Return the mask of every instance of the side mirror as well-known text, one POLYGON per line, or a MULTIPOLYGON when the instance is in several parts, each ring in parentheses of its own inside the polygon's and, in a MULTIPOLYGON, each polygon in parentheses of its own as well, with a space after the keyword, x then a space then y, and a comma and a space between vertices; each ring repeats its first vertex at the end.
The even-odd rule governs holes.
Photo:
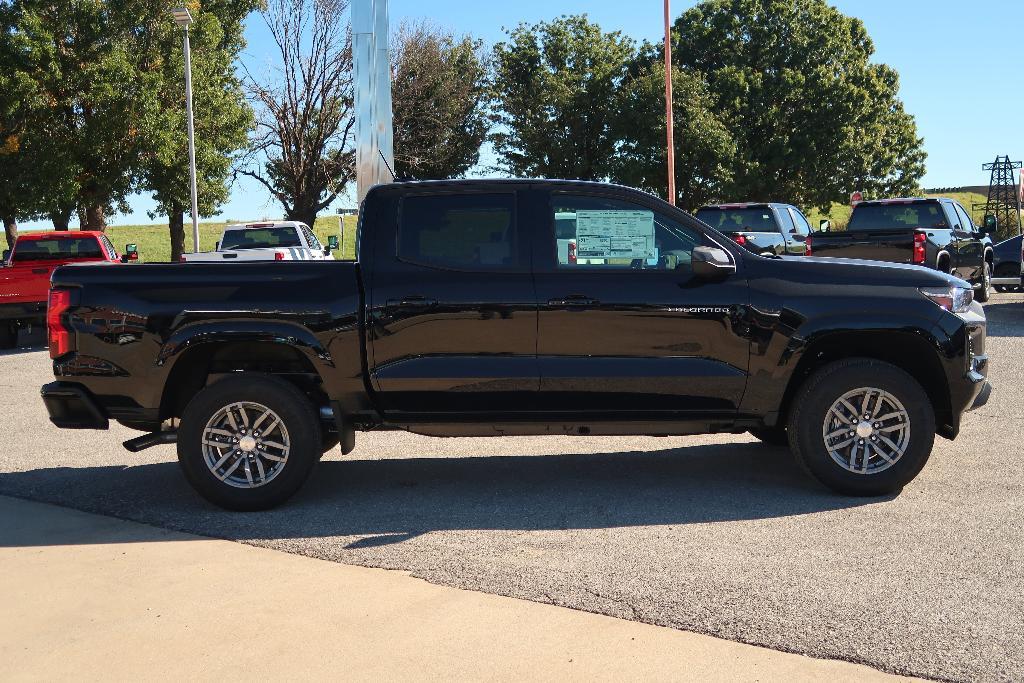
POLYGON ((339 241, 338 236, 334 235, 330 235, 328 238, 328 242, 327 253, 338 250, 339 245, 339 241))
POLYGON ((137 261, 139 257, 138 252, 137 245, 133 243, 130 243, 125 245, 125 250, 121 260, 125 263, 132 261, 137 261))
POLYGON ((996 215, 988 214, 984 216, 982 233, 990 235, 996 233, 998 226, 998 221, 996 215))
POLYGON ((826 219, 822 219, 819 223, 819 231, 824 232, 829 232, 831 227, 830 220, 826 219))
POLYGON ((726 251, 716 247, 699 246, 694 248, 691 258, 691 265, 694 275, 699 278, 707 280, 721 280, 736 272, 736 266, 726 251))

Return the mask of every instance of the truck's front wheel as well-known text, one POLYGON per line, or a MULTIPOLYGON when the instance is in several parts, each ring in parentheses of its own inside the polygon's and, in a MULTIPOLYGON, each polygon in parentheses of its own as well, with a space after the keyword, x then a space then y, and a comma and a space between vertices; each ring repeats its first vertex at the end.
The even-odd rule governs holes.
POLYGON ((284 502, 301 487, 321 454, 321 427, 312 403, 297 389, 286 381, 267 375, 241 375, 221 380, 199 392, 184 410, 178 432, 177 450, 180 464, 188 481, 207 500, 226 509, 248 511, 268 509, 284 502))
POLYGON ((897 492, 920 472, 930 456, 935 436, 935 418, 931 403, 925 391, 913 377, 891 364, 869 359, 849 359, 829 364, 815 372, 798 391, 791 411, 788 431, 791 449, 799 463, 815 478, 833 490, 846 495, 871 496, 897 492))

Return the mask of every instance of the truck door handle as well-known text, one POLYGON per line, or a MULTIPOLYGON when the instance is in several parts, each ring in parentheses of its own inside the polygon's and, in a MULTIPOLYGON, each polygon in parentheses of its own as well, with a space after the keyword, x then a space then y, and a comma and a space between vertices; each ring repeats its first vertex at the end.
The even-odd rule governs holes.
POLYGON ((552 299, 548 301, 548 305, 554 307, 591 307, 599 305, 600 301, 583 295, 571 295, 561 299, 552 299))
POLYGON ((436 299, 415 295, 413 296, 407 296, 400 299, 390 299, 386 301, 389 308, 426 308, 438 305, 436 299))

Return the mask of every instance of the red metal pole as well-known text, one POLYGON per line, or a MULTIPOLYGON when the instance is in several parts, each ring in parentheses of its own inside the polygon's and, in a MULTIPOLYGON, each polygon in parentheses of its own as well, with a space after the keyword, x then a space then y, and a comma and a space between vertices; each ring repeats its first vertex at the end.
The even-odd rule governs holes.
POLYGON ((672 86, 671 49, 670 32, 670 0, 664 0, 664 49, 665 71, 665 90, 667 145, 667 154, 668 200, 670 204, 676 205, 675 171, 673 103, 672 86))

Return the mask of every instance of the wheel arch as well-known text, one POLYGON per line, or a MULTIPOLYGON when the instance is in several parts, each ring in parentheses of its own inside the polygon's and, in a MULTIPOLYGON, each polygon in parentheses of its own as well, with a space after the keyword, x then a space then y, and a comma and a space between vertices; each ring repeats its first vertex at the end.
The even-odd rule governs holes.
POLYGON ((159 415, 161 420, 180 416, 191 398, 204 387, 220 378, 241 372, 250 372, 278 376, 296 386, 318 405, 326 405, 329 401, 323 385, 323 379, 316 352, 310 345, 293 343, 294 339, 273 338, 269 335, 253 336, 238 334, 209 334, 178 346, 176 352, 168 358, 172 362, 165 381, 160 401, 159 415))
POLYGON ((778 423, 785 424, 788 419, 794 397, 802 384, 819 368, 831 362, 853 358, 865 358, 889 363, 907 372, 920 384, 928 396, 934 410, 937 425, 948 425, 952 420, 952 409, 947 378, 937 350, 926 336, 915 332, 898 330, 862 330, 830 333, 812 341, 803 352, 787 384, 780 407, 778 423))

